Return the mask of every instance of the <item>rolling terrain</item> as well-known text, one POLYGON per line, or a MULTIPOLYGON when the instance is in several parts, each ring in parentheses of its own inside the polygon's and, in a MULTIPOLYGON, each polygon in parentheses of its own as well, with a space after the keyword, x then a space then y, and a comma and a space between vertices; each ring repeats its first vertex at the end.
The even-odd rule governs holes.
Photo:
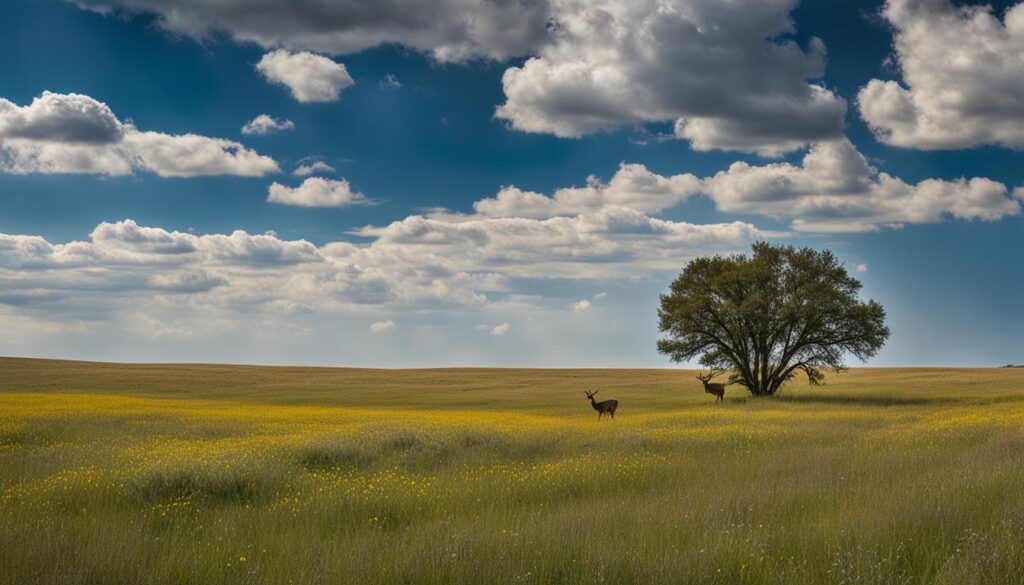
POLYGON ((0 583, 106 584, 225 583, 1012 583, 1024 579, 1024 369, 853 369, 818 388, 795 382, 774 399, 751 399, 731 385, 721 405, 703 391, 692 371, 476 369, 398 370, 190 365, 132 365, 4 358, 0 360, 0 583), (615 398, 621 402, 614 422, 598 420, 583 391, 600 387, 596 400, 615 398))

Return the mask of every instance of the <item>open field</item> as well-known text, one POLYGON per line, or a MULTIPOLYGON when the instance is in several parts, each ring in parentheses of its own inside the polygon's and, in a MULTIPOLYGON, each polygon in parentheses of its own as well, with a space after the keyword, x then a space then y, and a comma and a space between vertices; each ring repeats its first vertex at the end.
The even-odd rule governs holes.
POLYGON ((0 583, 107 584, 142 583, 922 583, 1024 583, 1024 370, 863 369, 850 371, 817 390, 795 383, 778 399, 749 399, 730 386, 724 405, 715 405, 690 372, 666 370, 380 370, 100 364, 0 358, 0 583), (615 423, 598 422, 582 391, 595 386, 621 403, 615 423))

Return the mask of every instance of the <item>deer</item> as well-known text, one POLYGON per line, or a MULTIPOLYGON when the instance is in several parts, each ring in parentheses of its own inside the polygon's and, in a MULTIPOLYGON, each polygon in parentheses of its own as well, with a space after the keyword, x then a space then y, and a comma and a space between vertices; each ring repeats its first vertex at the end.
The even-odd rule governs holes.
POLYGON ((610 414, 613 420, 618 406, 618 400, 611 399, 599 402, 594 401, 594 397, 597 393, 599 389, 595 389, 593 392, 585 391, 585 395, 590 401, 592 406, 598 413, 599 422, 604 414, 610 414))
POLYGON ((724 402, 725 385, 718 383, 709 383, 710 380, 722 372, 711 370, 706 376, 699 374, 695 377, 702 382, 706 393, 716 396, 716 402, 720 401, 724 402))

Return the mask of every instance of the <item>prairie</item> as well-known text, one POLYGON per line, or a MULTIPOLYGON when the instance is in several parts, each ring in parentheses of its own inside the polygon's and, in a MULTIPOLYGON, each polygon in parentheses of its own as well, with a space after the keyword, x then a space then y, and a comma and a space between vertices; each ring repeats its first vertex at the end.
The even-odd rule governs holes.
POLYGON ((852 369, 817 389, 795 382, 773 399, 751 399, 729 386, 723 405, 704 393, 692 371, 473 369, 395 370, 187 365, 131 365, 0 358, 0 583, 89 584, 235 583, 239 584, 390 583, 1020 583, 1024 574, 1024 369, 852 369), (615 421, 598 421, 582 391, 621 401, 615 421))

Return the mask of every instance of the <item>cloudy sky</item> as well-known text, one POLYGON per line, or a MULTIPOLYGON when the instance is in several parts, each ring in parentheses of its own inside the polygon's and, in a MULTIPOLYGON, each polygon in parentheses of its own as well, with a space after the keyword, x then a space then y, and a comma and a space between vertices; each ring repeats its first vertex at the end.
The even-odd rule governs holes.
POLYGON ((670 366, 655 350, 657 297, 689 259, 702 254, 740 251, 759 239, 833 249, 888 311, 893 337, 871 365, 993 365, 1024 362, 1024 156, 1024 3, 969 4, 942 0, 438 0, 7 0, 0 7, 0 354, 108 360, 193 361, 388 366, 670 366))

